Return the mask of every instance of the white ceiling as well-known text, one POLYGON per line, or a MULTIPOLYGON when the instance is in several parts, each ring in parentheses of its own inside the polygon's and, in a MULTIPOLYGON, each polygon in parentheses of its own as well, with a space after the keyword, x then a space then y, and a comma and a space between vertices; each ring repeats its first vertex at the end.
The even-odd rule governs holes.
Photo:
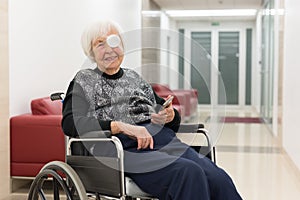
MULTIPOLYGON (((161 9, 162 10, 209 10, 216 9, 214 10, 225 9, 258 9, 262 7, 262 2, 266 1, 264 0, 153 0, 161 9)), ((255 16, 251 16, 247 17, 174 17, 174 19, 179 20, 255 20, 255 16)))
POLYGON ((213 9, 256 9, 260 8, 263 0, 153 0, 156 4, 160 6, 162 10, 194 10, 213 9))

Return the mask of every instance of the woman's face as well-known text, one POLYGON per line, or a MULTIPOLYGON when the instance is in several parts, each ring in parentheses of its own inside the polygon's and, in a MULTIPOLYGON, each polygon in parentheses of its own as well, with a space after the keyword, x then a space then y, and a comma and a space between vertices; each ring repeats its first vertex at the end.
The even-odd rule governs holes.
POLYGON ((92 44, 92 52, 93 50, 95 60, 98 65, 98 67, 101 71, 106 73, 110 75, 117 73, 119 71, 121 63, 122 63, 124 55, 123 49, 122 42, 116 47, 110 47, 107 43, 106 41, 107 37, 113 34, 119 35, 119 34, 116 30, 112 30, 106 34, 95 39, 92 44))

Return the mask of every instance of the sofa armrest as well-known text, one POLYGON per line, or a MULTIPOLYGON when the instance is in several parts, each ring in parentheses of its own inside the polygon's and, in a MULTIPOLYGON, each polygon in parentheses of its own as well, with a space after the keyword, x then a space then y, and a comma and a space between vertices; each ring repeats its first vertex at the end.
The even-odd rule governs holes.
POLYGON ((175 89, 174 92, 188 92, 189 93, 191 98, 193 99, 194 98, 198 99, 198 90, 196 89, 175 89))
POLYGON ((186 101, 188 101, 190 106, 188 115, 194 115, 192 114, 196 113, 198 104, 198 93, 197 89, 177 89, 173 91, 177 93, 181 92, 185 94, 187 95, 185 96, 189 96, 189 100, 186 101))
POLYGON ((185 97, 183 93, 177 92, 170 93, 168 92, 158 92, 157 95, 163 98, 167 98, 169 95, 173 95, 174 97, 173 101, 172 102, 173 106, 174 104, 179 105, 184 105, 185 103, 185 97))
MULTIPOLYGON (((61 127, 61 123, 62 115, 40 115, 22 114, 24 115, 15 116, 10 119, 10 135, 11 161, 12 165, 18 166, 33 164, 37 166, 41 166, 48 162, 54 160, 65 161, 65 137, 61 127)), ((22 176, 20 169, 15 168, 12 166, 12 170, 11 174, 14 176, 22 176)), ((36 171, 40 169, 35 169, 32 171, 36 171)))
POLYGON ((194 94, 194 96, 198 98, 198 90, 196 89, 191 89, 191 90, 194 94))

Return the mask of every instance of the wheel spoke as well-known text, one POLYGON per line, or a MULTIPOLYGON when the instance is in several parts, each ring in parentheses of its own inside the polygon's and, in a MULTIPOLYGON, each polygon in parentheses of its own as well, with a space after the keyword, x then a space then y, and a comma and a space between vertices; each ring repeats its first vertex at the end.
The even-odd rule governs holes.
POLYGON ((44 191, 42 189, 38 189, 38 193, 39 197, 43 200, 46 200, 46 197, 44 191))
POLYGON ((59 200, 60 199, 59 196, 59 185, 56 179, 54 177, 53 182, 53 194, 54 200, 59 200))
POLYGON ((43 190, 45 179, 46 181, 49 177, 53 177, 52 178, 53 191, 52 192, 54 200, 58 200, 63 196, 68 200, 87 200, 85 189, 80 179, 74 170, 67 164, 63 162, 57 161, 52 161, 44 166, 40 172, 36 177, 31 185, 28 197, 28 200, 47 200, 46 196, 43 190))

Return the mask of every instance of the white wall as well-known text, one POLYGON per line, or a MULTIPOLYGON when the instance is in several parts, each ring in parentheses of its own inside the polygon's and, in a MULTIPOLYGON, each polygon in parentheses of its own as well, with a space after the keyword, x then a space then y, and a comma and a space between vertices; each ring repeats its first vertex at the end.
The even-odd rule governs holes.
POLYGON ((283 145, 286 151, 295 163, 300 170, 300 147, 299 143, 300 139, 299 119, 300 108, 299 104, 300 94, 299 90, 300 84, 299 73, 300 75, 299 59, 300 45, 300 30, 299 26, 300 12, 300 0, 285 0, 285 13, 284 46, 284 61, 283 84, 283 145))
POLYGON ((172 89, 177 89, 178 87, 178 78, 179 74, 178 69, 178 58, 179 54, 178 51, 179 37, 178 29, 177 29, 175 21, 170 18, 165 14, 162 11, 161 15, 160 28, 161 28, 160 37, 160 51, 161 49, 160 58, 160 63, 161 67, 160 74, 160 83, 164 84, 168 84, 172 89), (168 45, 168 41, 169 39, 169 43, 168 45))
POLYGON ((179 73, 179 35, 176 21, 171 19, 169 19, 169 27, 168 27, 170 31, 170 48, 171 52, 170 57, 170 75, 169 84, 172 89, 178 89, 179 87, 179 79, 178 81, 179 73))
POLYGON ((169 84, 170 82, 170 67, 168 63, 168 55, 170 55, 170 43, 168 47, 168 38, 170 39, 171 35, 170 37, 169 24, 169 18, 166 14, 162 12, 160 16, 160 26, 161 30, 160 35, 160 51, 161 49, 160 56, 160 66, 161 64, 160 73, 160 83, 165 84, 169 84))
POLYGON ((256 50, 255 54, 251 54, 256 57, 256 59, 253 66, 253 73, 252 75, 253 79, 252 86, 254 89, 251 93, 256 95, 254 96, 253 94, 252 99, 253 105, 258 113, 260 113, 261 97, 261 66, 262 68, 261 63, 262 57, 261 53, 262 45, 262 21, 261 23, 262 17, 262 11, 259 11, 257 15, 256 22, 256 47, 255 51, 256 50))
MULTIPOLYGON (((27 0, 25 1, 9 0, 9 37, 10 89, 10 116, 23 113, 30 112, 30 101, 35 98, 47 96, 51 93, 57 91, 65 91, 69 82, 84 61, 85 57, 81 49, 80 42, 81 33, 86 26, 92 21, 104 18, 108 18, 117 21, 122 27, 124 31, 128 31, 141 28, 141 1, 131 0, 66 0, 62 1, 58 0, 27 0)), ((141 59, 138 51, 133 59, 125 59, 125 64, 132 66, 141 65, 141 59)))
POLYGON ((176 21, 172 20, 172 18, 169 18, 164 12, 162 12, 158 14, 160 15, 154 17, 159 17, 160 21, 160 29, 155 31, 159 31, 160 43, 158 44, 154 43, 152 47, 161 49, 160 50, 160 78, 159 83, 166 84, 167 84, 173 89, 177 89, 178 87, 178 45, 179 41, 178 37, 179 35, 178 30, 176 25, 176 21), (169 44, 168 42, 169 39, 169 44), (155 46, 158 45, 160 46, 155 46))

